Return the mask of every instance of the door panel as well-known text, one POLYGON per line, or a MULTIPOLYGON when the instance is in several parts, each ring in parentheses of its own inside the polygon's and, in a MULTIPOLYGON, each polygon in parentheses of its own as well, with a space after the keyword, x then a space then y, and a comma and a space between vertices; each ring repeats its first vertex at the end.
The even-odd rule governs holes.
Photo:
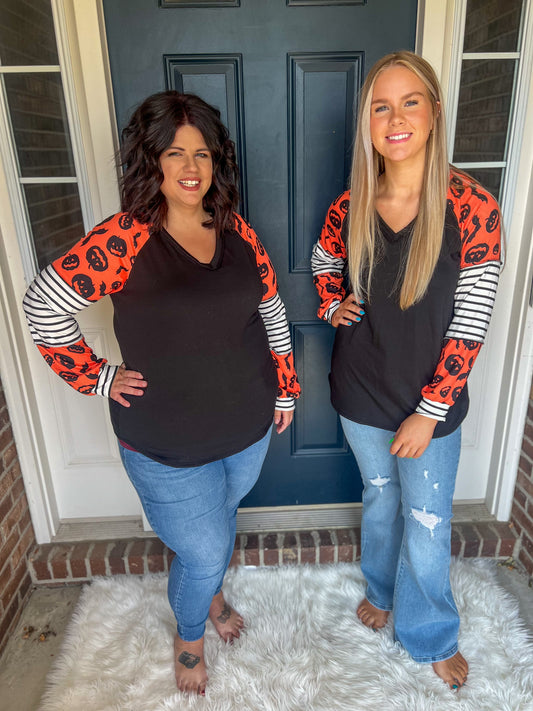
POLYGON ((334 330, 315 316, 318 303, 309 266, 310 251, 319 234, 329 203, 345 188, 349 173, 354 111, 364 72, 382 55, 398 48, 414 48, 417 0, 330 1, 296 0, 244 0, 232 8, 223 2, 160 2, 160 8, 143 0, 103 0, 118 126, 121 131, 133 107, 151 93, 169 88, 194 92, 219 108, 237 146, 242 182, 242 209, 264 243, 275 266, 292 333, 297 367, 303 393, 297 405, 292 432, 274 436, 261 478, 243 504, 249 506, 340 503, 360 500, 361 487, 355 464, 343 438, 338 419, 329 402, 328 370, 334 330))

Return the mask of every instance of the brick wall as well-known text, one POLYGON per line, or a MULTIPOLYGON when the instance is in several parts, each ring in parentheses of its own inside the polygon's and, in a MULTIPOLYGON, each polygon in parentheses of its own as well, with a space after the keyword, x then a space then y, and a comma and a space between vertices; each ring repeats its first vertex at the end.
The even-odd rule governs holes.
POLYGON ((31 579, 28 563, 28 554, 35 544, 35 539, 22 477, 2 385, 0 379, 0 653, 4 647, 9 635, 13 630, 30 593, 31 579))
POLYGON ((533 575, 533 382, 532 384, 522 446, 511 514, 511 521, 520 537, 519 560, 525 567, 530 575, 533 575))

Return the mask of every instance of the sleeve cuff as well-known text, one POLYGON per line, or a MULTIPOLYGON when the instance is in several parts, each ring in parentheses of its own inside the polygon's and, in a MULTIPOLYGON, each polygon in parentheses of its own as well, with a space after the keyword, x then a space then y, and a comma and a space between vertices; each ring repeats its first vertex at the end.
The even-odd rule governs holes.
POLYGON ((109 398, 109 394, 111 386, 119 366, 113 365, 109 365, 108 363, 104 363, 101 367, 96 385, 94 389, 94 393, 109 398))
POLYGON ((330 324, 333 315, 335 312, 339 307, 341 303, 340 301, 333 301, 327 309, 324 314, 323 318, 329 322, 330 324))
POLYGON ((276 401, 275 409, 287 411, 291 411, 295 409, 295 405, 294 398, 290 397, 285 398, 277 398, 276 401))
POLYGON ((448 404, 430 400, 424 397, 420 402, 415 412, 418 414, 425 416, 438 421, 445 421, 450 407, 448 404))

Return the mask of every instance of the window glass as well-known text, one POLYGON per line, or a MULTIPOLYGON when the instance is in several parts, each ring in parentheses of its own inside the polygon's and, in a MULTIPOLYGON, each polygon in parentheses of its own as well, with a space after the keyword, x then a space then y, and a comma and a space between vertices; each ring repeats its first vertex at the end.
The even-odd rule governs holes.
POLYGON ((0 60, 4 66, 45 65, 55 65, 59 63, 56 46, 52 12, 50 0, 0 0, 0 60))
POLYGON ((39 270, 64 253, 85 234, 77 184, 40 184, 38 185, 25 185, 24 190, 39 270))
POLYGON ((510 59, 500 60, 463 60, 456 127, 453 162, 500 161, 505 160, 506 145, 515 71, 517 60, 510 59))
POLYGON ((60 74, 53 73, 31 73, 29 74, 6 74, 4 78, 11 121, 19 163, 21 177, 73 177, 75 172, 60 74))
POLYGON ((504 169, 500 168, 463 168, 469 174, 493 195, 498 201, 501 197, 500 193, 503 180, 502 181, 504 169))
POLYGON ((503 52, 516 51, 518 47, 520 23, 523 0, 468 0, 465 29, 464 52, 503 52))

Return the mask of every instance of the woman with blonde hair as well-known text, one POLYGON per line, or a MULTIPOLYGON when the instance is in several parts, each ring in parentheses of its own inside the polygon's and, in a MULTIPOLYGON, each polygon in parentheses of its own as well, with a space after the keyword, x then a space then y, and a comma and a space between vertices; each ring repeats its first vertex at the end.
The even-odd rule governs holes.
POLYGON ((429 663, 451 689, 458 689, 467 679, 468 665, 458 649, 459 618, 450 585, 452 499, 460 450, 460 426, 468 410, 467 378, 483 342, 493 306, 500 267, 500 214, 495 199, 469 176, 448 164, 441 89, 432 67, 412 52, 402 51, 385 56, 371 68, 361 93, 350 188, 331 204, 312 258, 314 281, 320 297, 319 315, 337 328, 330 375, 331 398, 364 480, 361 566, 367 582, 366 596, 356 611, 362 623, 376 630, 384 626, 392 610, 395 637, 417 662, 429 663))

